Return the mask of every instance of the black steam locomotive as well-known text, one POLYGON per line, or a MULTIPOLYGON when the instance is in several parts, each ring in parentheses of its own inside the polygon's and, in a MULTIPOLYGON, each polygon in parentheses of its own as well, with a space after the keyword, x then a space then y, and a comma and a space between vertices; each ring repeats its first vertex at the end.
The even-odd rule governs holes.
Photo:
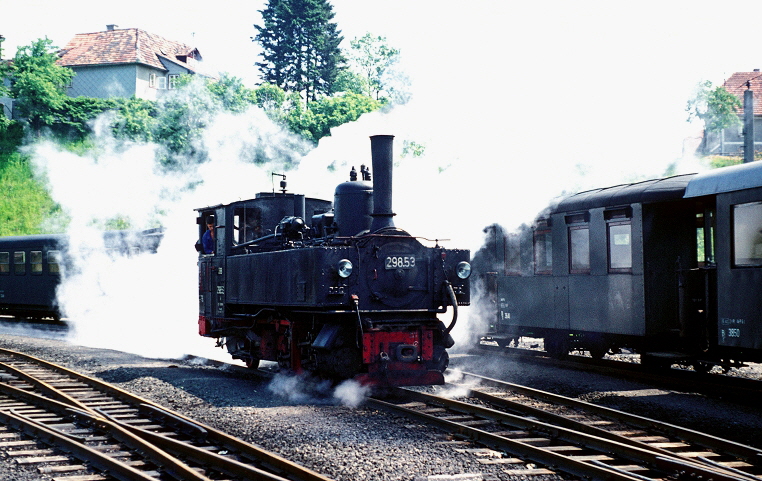
POLYGON ((484 338, 505 346, 523 336, 544 338, 545 349, 553 356, 563 357, 571 350, 589 351, 596 359, 626 347, 641 353, 641 362, 657 365, 686 364, 703 371, 715 365, 730 366, 762 360, 762 161, 705 172, 592 190, 567 197, 538 216, 532 225, 507 234, 497 224, 487 228, 487 241, 474 257, 474 271, 487 288, 489 308, 494 314, 484 338))
POLYGON ((252 368, 262 360, 274 361, 297 372, 304 370, 332 380, 353 378, 365 384, 396 385, 442 384, 449 357, 446 350, 454 344, 450 332, 456 322, 458 305, 469 305, 469 251, 424 246, 417 238, 394 226, 392 207, 392 136, 375 136, 371 138, 373 185, 367 168, 361 166, 360 179, 353 168, 349 180, 335 189, 334 202, 287 193, 282 181, 282 192, 260 193, 253 199, 198 209, 200 295, 199 335, 217 338, 233 358, 242 360, 252 368), (438 317, 452 305, 453 316, 447 327, 438 317))

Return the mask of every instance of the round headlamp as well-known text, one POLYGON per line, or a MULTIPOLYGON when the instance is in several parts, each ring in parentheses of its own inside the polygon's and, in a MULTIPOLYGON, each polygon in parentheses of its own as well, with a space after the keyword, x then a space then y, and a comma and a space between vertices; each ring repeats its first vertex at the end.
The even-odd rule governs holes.
POLYGON ((465 261, 461 261, 456 268, 456 273, 458 277, 462 279, 466 279, 470 276, 471 272, 471 264, 465 261))
POLYGON ((338 275, 343 278, 347 278, 351 275, 353 268, 352 262, 346 259, 343 259, 338 262, 337 269, 338 275))

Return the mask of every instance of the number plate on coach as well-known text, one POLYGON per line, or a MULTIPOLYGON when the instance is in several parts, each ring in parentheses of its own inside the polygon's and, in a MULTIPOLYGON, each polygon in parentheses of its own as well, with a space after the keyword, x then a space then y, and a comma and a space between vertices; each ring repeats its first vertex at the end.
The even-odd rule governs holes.
POLYGON ((411 269, 416 267, 416 260, 415 256, 387 256, 385 260, 385 269, 389 270, 392 269, 411 269))

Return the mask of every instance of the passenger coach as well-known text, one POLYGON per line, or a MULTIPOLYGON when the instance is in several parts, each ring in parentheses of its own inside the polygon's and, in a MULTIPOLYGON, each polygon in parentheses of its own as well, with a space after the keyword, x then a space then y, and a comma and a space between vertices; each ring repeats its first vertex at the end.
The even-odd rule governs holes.
POLYGON ((658 364, 685 363, 705 370, 713 365, 762 360, 762 300, 759 295, 762 284, 762 163, 752 163, 694 174, 598 189, 569 196, 537 217, 533 225, 507 235, 497 226, 491 226, 488 244, 475 256, 474 264, 486 285, 496 314, 485 337, 504 345, 521 336, 544 337, 546 351, 555 356, 564 356, 572 349, 589 351, 594 358, 627 347, 643 354, 643 361, 658 364))

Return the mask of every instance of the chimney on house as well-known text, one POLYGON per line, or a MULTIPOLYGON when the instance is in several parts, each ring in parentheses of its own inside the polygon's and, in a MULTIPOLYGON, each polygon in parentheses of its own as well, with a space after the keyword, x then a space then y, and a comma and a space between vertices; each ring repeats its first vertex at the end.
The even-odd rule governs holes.
POLYGON ((117 26, 118 28, 118 25, 114 24, 108 24, 107 26, 107 30, 110 31, 114 31, 117 26))

